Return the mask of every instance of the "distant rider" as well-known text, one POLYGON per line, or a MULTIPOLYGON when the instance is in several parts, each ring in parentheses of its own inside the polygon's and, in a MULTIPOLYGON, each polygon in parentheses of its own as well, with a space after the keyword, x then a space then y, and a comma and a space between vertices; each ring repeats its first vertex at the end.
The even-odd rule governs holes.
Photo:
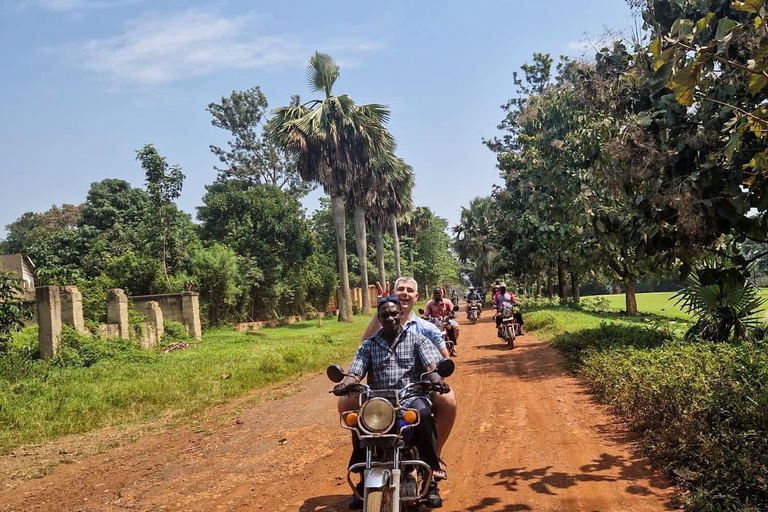
POLYGON ((453 319, 455 316, 453 309, 453 304, 443 298, 443 291, 441 287, 436 287, 433 291, 433 299, 428 302, 424 312, 424 316, 428 317, 444 319, 450 324, 452 328, 446 330, 449 340, 454 342, 454 350, 451 354, 453 357, 457 355, 455 348, 459 334, 459 324, 453 319))
MULTIPOLYGON (((519 304, 511 293, 506 292, 506 283, 500 283, 498 293, 494 296, 493 301, 494 306, 499 314, 496 315, 496 320, 495 320, 497 329, 501 325, 502 319, 501 313, 506 304, 510 307, 518 305, 519 304)), ((522 313, 518 310, 514 310, 514 313, 516 321, 519 325, 517 335, 523 335, 522 327, 523 323, 522 313)))

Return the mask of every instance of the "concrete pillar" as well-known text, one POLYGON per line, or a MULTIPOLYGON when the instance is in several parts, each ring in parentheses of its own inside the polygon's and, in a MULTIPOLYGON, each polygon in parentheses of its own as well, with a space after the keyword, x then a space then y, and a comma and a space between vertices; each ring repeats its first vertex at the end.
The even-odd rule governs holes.
POLYGON ((142 334, 142 344, 145 348, 149 348, 155 344, 160 342, 164 333, 163 318, 162 311, 157 301, 149 301, 141 305, 140 312, 147 318, 147 322, 143 325, 142 334))
POLYGON ((82 295, 76 286, 65 286, 60 287, 61 307, 61 320, 63 324, 72 325, 79 332, 86 335, 87 333, 84 323, 82 305, 82 295))
POLYGON ((198 340, 201 340, 201 326, 199 308, 199 294, 196 292, 182 292, 182 309, 183 323, 189 335, 198 340))
POLYGON ((128 301, 126 294, 123 289, 113 289, 108 291, 108 301, 107 324, 116 325, 117 333, 117 337, 124 339, 129 339, 128 301))
POLYGON ((45 286, 41 287, 36 287, 36 303, 39 331, 38 337, 40 356, 43 359, 50 359, 56 356, 60 342, 62 325, 61 318, 61 300, 58 286, 45 286))

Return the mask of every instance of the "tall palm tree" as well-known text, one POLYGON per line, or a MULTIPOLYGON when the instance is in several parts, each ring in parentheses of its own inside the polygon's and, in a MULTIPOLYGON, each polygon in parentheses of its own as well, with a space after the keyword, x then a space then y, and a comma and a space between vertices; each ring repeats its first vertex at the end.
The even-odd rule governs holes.
MULTIPOLYGON (((402 226, 404 234, 410 239, 411 249, 409 252, 409 263, 412 274, 414 270, 414 253, 416 241, 419 230, 425 229, 431 225, 433 214, 429 208, 421 206, 404 211, 396 221, 393 221, 393 229, 397 232, 398 223, 402 226)), ((399 269, 399 249, 396 254, 396 265, 399 269)))
POLYGON ((476 265, 475 274, 479 280, 478 286, 484 286, 484 280, 490 269, 493 259, 497 252, 494 242, 496 231, 496 213, 493 200, 489 197, 476 197, 470 201, 469 208, 462 207, 460 223, 452 229, 456 236, 454 248, 461 262, 471 261, 476 265))
POLYGON ((297 170, 303 180, 320 183, 331 199, 336 235, 341 293, 340 302, 340 320, 352 321, 352 306, 346 254, 345 215, 344 198, 359 175, 369 169, 372 158, 391 149, 393 141, 385 126, 389 118, 389 111, 385 106, 374 104, 357 106, 348 95, 332 95, 332 88, 339 76, 339 67, 329 55, 316 52, 311 58, 306 74, 310 90, 324 92, 325 99, 275 109, 266 129, 267 135, 274 143, 295 155, 297 159, 297 170))
MULTIPOLYGON (((383 232, 392 225, 392 217, 396 216, 398 212, 411 210, 412 206, 412 192, 415 182, 412 167, 392 153, 388 153, 377 158, 375 164, 379 169, 383 181, 368 209, 370 221, 374 231, 374 238, 377 256, 378 278, 381 284, 386 283, 386 272, 384 262, 383 232)), ((400 277, 399 268, 399 246, 396 255, 396 277, 400 277)), ((393 240, 397 240, 396 230, 393 234, 393 240)))

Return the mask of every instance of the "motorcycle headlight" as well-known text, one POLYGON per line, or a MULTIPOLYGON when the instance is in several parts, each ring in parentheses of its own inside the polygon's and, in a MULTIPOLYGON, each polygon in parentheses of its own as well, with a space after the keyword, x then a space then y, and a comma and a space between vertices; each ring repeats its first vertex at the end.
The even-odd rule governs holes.
POLYGON ((512 310, 508 308, 505 308, 503 312, 503 316, 506 318, 508 318, 512 316, 512 310))
POLYGON ((393 426, 395 418, 395 409, 385 398, 373 398, 364 405, 360 411, 360 420, 364 428, 370 432, 383 432, 388 430, 393 426))

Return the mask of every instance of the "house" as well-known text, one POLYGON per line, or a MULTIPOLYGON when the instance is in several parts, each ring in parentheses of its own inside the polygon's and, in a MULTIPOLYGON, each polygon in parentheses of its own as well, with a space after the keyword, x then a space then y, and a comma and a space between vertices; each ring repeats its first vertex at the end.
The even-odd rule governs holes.
POLYGON ((25 298, 29 300, 34 300, 35 293, 34 270, 35 266, 27 254, 19 253, 17 254, 0 254, 0 270, 13 273, 22 280, 22 287, 24 291, 25 298))

